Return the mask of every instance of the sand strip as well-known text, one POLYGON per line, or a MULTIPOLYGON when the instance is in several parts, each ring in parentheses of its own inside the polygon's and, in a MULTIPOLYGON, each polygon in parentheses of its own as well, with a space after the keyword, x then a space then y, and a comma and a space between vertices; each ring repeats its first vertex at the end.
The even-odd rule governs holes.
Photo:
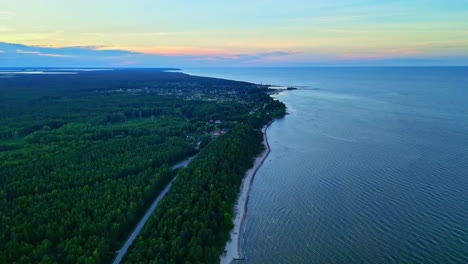
POLYGON ((262 128, 263 136, 263 143, 265 147, 265 151, 256 158, 253 167, 247 171, 242 182, 240 189, 240 194, 236 203, 235 208, 234 228, 231 230, 230 237, 230 241, 228 241, 225 247, 225 253, 221 256, 220 261, 221 264, 227 264, 232 263, 233 260, 242 259, 242 253, 240 252, 241 246, 240 244, 243 231, 243 225, 246 215, 249 195, 253 181, 255 175, 257 171, 261 166, 266 159, 270 151, 270 145, 269 147, 266 131, 271 124, 274 120, 273 120, 262 128))

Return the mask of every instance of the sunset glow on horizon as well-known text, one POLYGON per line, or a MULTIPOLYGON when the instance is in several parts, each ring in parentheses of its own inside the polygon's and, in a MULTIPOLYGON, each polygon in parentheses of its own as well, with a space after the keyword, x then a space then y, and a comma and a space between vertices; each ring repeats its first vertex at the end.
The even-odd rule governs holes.
POLYGON ((468 65, 468 4, 463 0, 441 1, 429 1, 415 0, 386 2, 365 0, 333 1, 320 0, 284 2, 280 1, 245 0, 232 2, 188 1, 182 5, 169 1, 94 1, 86 0, 73 3, 55 0, 37 1, 11 1, 3 0, 0 12, 0 66, 65 66, 82 65, 97 66, 122 65, 136 67, 166 66, 171 67, 204 66, 342 66, 377 65, 468 65))

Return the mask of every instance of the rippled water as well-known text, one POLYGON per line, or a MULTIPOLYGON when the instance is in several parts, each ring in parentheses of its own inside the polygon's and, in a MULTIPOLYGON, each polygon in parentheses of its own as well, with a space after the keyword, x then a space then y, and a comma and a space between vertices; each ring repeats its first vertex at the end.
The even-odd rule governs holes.
POLYGON ((447 263, 468 264, 468 68, 453 68, 340 68, 270 69, 195 69, 187 71, 196 74, 272 84, 301 86, 300 90, 283 93, 277 97, 287 104, 289 115, 273 124, 267 132, 272 151, 267 160, 257 173, 251 193, 242 244, 243 251, 248 260, 238 263, 366 263, 373 264, 396 263, 440 264, 447 263))

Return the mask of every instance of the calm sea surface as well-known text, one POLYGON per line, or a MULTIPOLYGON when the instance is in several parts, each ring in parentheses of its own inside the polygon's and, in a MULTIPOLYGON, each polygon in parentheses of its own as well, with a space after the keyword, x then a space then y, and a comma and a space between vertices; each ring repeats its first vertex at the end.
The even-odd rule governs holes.
POLYGON ((241 249, 249 260, 238 263, 329 263, 346 264, 355 263, 384 264, 388 263, 435 264, 468 264, 468 67, 429 68, 306 68, 284 69, 185 69, 187 73, 268 84, 299 86, 299 90, 286 92, 276 97, 288 106, 289 115, 273 124, 267 132, 272 152, 257 174, 251 192, 241 249))

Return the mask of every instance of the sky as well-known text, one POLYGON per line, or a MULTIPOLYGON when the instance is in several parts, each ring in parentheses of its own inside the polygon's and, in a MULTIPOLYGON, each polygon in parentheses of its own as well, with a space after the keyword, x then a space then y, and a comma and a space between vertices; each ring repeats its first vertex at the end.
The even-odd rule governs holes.
POLYGON ((245 0, 227 1, 209 0, 84 0, 74 1, 52 0, 0 0, 0 67, 179 67, 296 67, 319 66, 423 66, 468 65, 468 0, 394 0, 390 1, 350 0, 291 0, 287 1, 245 0))

